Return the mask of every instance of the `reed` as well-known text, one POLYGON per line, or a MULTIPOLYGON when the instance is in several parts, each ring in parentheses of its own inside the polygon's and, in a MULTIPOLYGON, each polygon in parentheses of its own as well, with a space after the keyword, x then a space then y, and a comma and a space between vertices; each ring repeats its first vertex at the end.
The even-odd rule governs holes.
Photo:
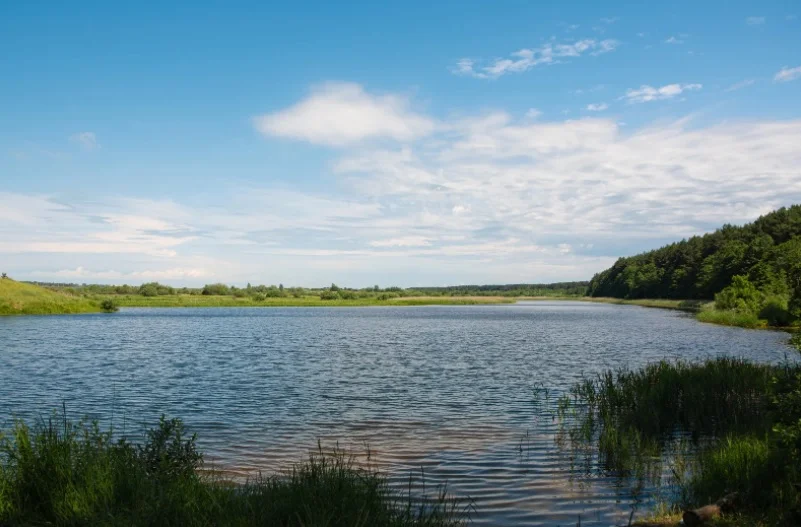
POLYGON ((164 419, 137 444, 124 439, 114 440, 110 431, 101 431, 97 424, 73 423, 62 417, 51 419, 32 428, 19 421, 0 442, 0 525, 180 525, 389 526, 434 526, 459 525, 467 521, 467 510, 439 490, 435 495, 417 497, 390 489, 385 478, 379 473, 355 466, 349 457, 340 452, 315 454, 286 474, 256 478, 243 483, 233 483, 202 469, 203 457, 195 446, 195 436, 187 436, 181 421, 164 419))

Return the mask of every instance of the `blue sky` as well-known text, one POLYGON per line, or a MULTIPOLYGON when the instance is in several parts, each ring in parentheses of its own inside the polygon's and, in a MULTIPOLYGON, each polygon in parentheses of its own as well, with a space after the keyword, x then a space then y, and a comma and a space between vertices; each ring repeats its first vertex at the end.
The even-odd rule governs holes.
POLYGON ((540 282, 587 279, 617 258, 730 223, 743 223, 779 206, 801 202, 801 7, 790 0, 753 2, 406 2, 296 3, 187 2, 183 3, 7 2, 0 9, 0 268, 18 279, 87 282, 200 284, 214 281, 348 286, 540 282))

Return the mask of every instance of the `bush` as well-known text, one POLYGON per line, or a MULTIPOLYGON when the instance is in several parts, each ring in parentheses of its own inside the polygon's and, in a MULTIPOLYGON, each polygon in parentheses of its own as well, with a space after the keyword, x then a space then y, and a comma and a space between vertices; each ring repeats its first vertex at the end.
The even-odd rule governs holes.
POLYGON ((774 326, 788 326, 791 322, 793 318, 789 312, 787 299, 779 296, 770 296, 765 299, 759 312, 759 318, 766 320, 769 325, 774 326))
POLYGON ((110 299, 106 299, 101 302, 100 306, 103 311, 108 313, 117 312, 119 308, 114 300, 110 299))
POLYGON ((762 295, 746 276, 737 275, 732 278, 732 283, 715 296, 715 307, 719 310, 731 310, 746 313, 757 313, 762 302, 762 295))
POLYGON ((227 285, 220 283, 216 283, 214 284, 208 284, 203 287, 202 292, 203 295, 230 295, 230 289, 227 285))
POLYGON ((320 299, 323 300, 336 300, 340 298, 338 292, 330 290, 328 290, 320 293, 320 299))

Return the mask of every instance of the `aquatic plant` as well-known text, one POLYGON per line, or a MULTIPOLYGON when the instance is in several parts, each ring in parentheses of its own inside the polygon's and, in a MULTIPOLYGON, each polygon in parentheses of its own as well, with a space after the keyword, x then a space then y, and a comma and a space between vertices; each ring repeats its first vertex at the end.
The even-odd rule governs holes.
POLYGON ((61 415, 31 428, 19 420, 7 435, 0 438, 0 525, 215 525, 440 526, 462 524, 467 518, 468 509, 438 490, 437 495, 417 497, 391 490, 382 474, 354 466, 349 457, 340 452, 328 453, 319 452, 284 475, 256 478, 240 484, 225 480, 211 471, 203 470, 203 456, 197 449, 195 435, 188 435, 181 420, 164 418, 138 444, 124 439, 114 440, 111 431, 101 431, 96 423, 71 422, 61 415))

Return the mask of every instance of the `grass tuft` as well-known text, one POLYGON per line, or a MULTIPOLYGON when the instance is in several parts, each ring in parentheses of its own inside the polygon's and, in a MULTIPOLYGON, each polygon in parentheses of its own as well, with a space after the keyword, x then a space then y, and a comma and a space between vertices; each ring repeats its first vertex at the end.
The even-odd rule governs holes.
POLYGON ((203 457, 195 445, 195 436, 188 436, 181 421, 163 419, 138 445, 123 439, 114 441, 111 434, 100 430, 96 423, 72 423, 62 418, 52 419, 33 428, 20 421, 0 442, 0 525, 166 525, 195 526, 216 525, 351 526, 440 526, 461 525, 467 518, 467 510, 441 492, 433 496, 412 497, 390 489, 385 478, 377 472, 357 467, 342 453, 317 453, 285 475, 258 478, 237 485, 201 469, 203 457))

